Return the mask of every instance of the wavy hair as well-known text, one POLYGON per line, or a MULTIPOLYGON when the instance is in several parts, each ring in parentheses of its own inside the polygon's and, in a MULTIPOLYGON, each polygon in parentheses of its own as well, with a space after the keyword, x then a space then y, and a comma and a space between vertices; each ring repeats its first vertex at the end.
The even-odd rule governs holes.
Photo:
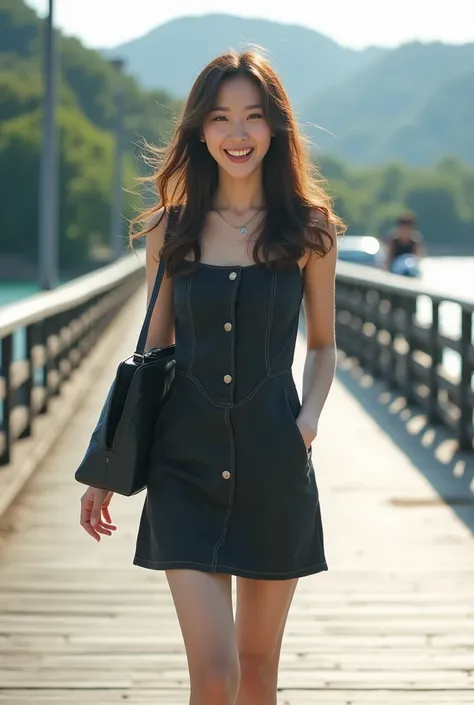
POLYGON ((155 168, 154 173, 142 180, 154 183, 158 197, 158 204, 145 210, 131 221, 130 240, 143 236, 156 225, 152 218, 162 207, 166 213, 172 208, 180 207, 180 219, 172 235, 161 251, 169 275, 176 274, 185 257, 192 251, 194 261, 199 261, 201 256, 199 237, 205 222, 206 214, 213 209, 214 198, 218 187, 218 165, 201 139, 203 123, 216 104, 218 93, 223 82, 238 77, 244 77, 252 81, 260 91, 264 114, 274 135, 263 161, 263 184, 266 213, 254 246, 253 257, 255 263, 266 263, 272 266, 293 264, 302 258, 307 248, 324 257, 334 244, 329 224, 335 225, 335 232, 343 233, 345 226, 334 212, 332 200, 325 189, 326 184, 311 160, 306 142, 299 131, 289 99, 278 76, 266 58, 255 52, 247 50, 241 53, 233 51, 214 58, 199 74, 191 89, 169 145, 165 149, 152 148, 151 161, 155 168))

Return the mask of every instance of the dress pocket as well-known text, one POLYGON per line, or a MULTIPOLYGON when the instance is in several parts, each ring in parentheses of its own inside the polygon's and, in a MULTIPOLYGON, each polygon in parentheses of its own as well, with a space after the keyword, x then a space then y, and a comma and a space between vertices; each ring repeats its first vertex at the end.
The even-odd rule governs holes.
POLYGON ((171 407, 171 403, 175 397, 176 393, 176 389, 174 383, 170 389, 167 396, 164 400, 156 420, 155 425, 155 433, 154 431, 155 438, 162 435, 166 428, 167 424, 166 420, 169 414, 169 411, 171 407))
MULTIPOLYGON (((296 418, 299 409, 293 410, 291 402, 289 396, 288 390, 285 388, 285 395, 286 407, 288 411, 289 420, 293 428, 293 433, 298 443, 299 448, 302 453, 304 453, 305 462, 307 463, 311 455, 311 447, 307 448, 304 440, 297 423, 296 418)), ((300 406, 298 400, 298 407, 300 406)))

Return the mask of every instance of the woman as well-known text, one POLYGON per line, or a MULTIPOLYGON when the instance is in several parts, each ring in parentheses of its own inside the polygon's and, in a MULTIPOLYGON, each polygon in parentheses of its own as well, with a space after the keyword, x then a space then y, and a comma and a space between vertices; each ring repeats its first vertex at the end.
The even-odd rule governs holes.
MULTIPOLYGON (((145 214, 148 289, 151 293, 160 255, 165 259, 167 271, 152 318, 147 347, 162 347, 176 342, 176 377, 157 423, 146 498, 138 536, 135 565, 166 571, 184 639, 190 672, 192 705, 274 705, 276 701, 278 664, 285 621, 299 577, 327 570, 317 489, 310 448, 317 434, 319 419, 333 379, 336 359, 334 335, 334 283, 339 221, 312 171, 286 93, 268 61, 251 52, 226 54, 210 62, 195 81, 173 139, 155 176, 160 205, 145 214), (291 373, 302 297, 305 301, 307 348, 301 406, 291 373), (230 576, 237 576, 237 606, 234 624, 230 576)), ((96 540, 113 532, 106 493, 89 488, 84 496, 82 525, 96 540)))

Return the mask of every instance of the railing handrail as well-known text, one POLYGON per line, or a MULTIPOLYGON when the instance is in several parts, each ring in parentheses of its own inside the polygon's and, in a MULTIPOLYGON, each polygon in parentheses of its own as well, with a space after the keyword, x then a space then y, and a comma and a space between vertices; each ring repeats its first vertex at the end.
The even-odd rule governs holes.
POLYGON ((473 386, 474 366, 473 323, 474 301, 466 297, 459 297, 402 277, 341 261, 338 265, 338 284, 336 288, 336 335, 338 346, 347 355, 354 358, 375 377, 380 377, 387 381, 390 387, 400 389, 408 404, 416 403, 424 409, 429 423, 441 422, 454 429, 460 450, 472 451, 474 438, 474 391, 473 386), (459 324, 447 328, 443 308, 444 303, 456 304, 459 309, 459 324), (456 372, 446 366, 444 357, 447 352, 458 356, 448 358, 458 363, 456 372), (418 297, 426 297, 428 306, 423 306, 424 314, 418 307, 418 297))
POLYGON ((126 255, 116 262, 105 266, 48 292, 42 292, 0 309, 0 467, 11 463, 13 445, 33 435, 36 418, 47 414, 53 397, 60 397, 64 385, 93 350, 98 341, 132 296, 144 285, 144 252, 126 255))
POLYGON ((438 287, 429 286, 420 281, 362 265, 338 260, 337 267, 337 274, 343 278, 347 283, 363 284, 369 287, 373 285, 385 292, 395 294, 399 292, 405 295, 415 297, 423 295, 427 296, 438 303, 448 302, 457 304, 474 314, 474 299, 461 296, 454 296, 450 291, 444 291, 438 287))
MULTIPOLYGON (((79 277, 68 283, 58 286, 55 290, 34 294, 24 299, 0 307, 0 338, 10 334, 16 330, 85 302, 119 283, 128 274, 138 270, 144 266, 143 253, 139 250, 126 255, 116 262, 79 277)), ((415 297, 424 295, 439 303, 448 302, 457 304, 474 314, 474 298, 456 296, 437 287, 429 286, 419 281, 353 263, 339 261, 337 265, 337 275, 343 278, 347 283, 374 285, 385 292, 394 294, 398 292, 415 297)))
POLYGON ((68 283, 58 286, 55 290, 38 293, 17 302, 11 303, 0 307, 0 339, 11 334, 16 330, 75 307, 112 288, 117 285, 128 275, 144 267, 144 258, 142 252, 138 251, 125 255, 116 262, 79 277, 68 283))

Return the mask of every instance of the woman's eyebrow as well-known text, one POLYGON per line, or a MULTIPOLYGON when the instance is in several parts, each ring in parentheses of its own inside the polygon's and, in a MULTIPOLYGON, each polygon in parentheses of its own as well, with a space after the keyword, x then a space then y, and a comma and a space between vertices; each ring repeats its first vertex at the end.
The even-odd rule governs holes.
MULTIPOLYGON (((215 106, 211 111, 211 112, 216 111, 220 111, 229 112, 230 108, 223 106, 215 106)), ((245 110, 258 109, 263 109, 263 106, 260 104, 254 104, 245 107, 245 110)))

